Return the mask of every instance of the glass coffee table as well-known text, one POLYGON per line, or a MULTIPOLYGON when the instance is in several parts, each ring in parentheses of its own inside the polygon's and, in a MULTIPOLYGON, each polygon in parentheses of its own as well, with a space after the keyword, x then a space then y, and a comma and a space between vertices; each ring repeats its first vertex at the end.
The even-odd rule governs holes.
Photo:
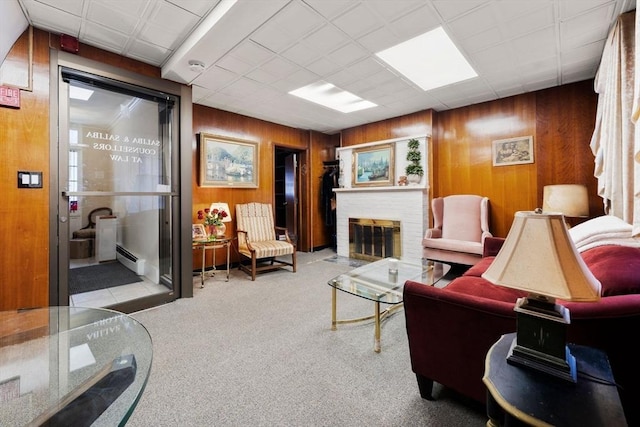
POLYGON ((421 264, 415 264, 387 258, 360 267, 331 279, 328 283, 332 288, 332 330, 336 330, 338 324, 352 323, 374 319, 374 352, 381 352, 380 333, 380 324, 383 319, 394 311, 402 307, 403 303, 403 291, 404 283, 408 280, 424 283, 426 287, 435 285, 452 268, 448 264, 426 260, 421 264), (374 315, 351 319, 337 320, 337 289, 350 294, 373 301, 375 306, 374 315), (389 304, 385 310, 380 311, 380 304, 389 304))
POLYGON ((0 426, 85 425, 95 427, 125 425, 141 397, 148 380, 153 356, 153 347, 150 335, 144 326, 128 315, 108 309, 69 307, 50 307, 15 311, 0 311, 0 426))

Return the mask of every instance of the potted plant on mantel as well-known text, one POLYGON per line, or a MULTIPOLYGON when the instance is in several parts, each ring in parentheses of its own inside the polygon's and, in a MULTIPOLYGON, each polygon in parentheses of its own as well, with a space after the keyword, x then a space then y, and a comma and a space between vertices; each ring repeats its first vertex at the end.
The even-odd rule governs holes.
POLYGON ((407 177, 407 181, 411 184, 419 184, 424 174, 424 170, 421 163, 421 153, 419 149, 419 141, 416 139, 410 139, 407 145, 408 149, 407 153, 406 158, 409 163, 406 167, 405 170, 407 177))

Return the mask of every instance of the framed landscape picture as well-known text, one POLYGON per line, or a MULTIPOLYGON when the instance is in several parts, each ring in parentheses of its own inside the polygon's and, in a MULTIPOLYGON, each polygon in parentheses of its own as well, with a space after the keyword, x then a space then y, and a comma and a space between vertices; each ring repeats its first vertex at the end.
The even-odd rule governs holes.
POLYGON ((394 144, 380 144, 376 145, 354 149, 353 154, 352 182, 354 186, 390 186, 394 185, 394 144))
POLYGON ((524 164, 534 163, 534 157, 533 136, 524 136, 515 138, 496 140, 492 142, 492 150, 493 166, 500 166, 524 164))
POLYGON ((254 142, 200 133, 200 186, 205 187, 235 187, 258 188, 258 144, 254 142))

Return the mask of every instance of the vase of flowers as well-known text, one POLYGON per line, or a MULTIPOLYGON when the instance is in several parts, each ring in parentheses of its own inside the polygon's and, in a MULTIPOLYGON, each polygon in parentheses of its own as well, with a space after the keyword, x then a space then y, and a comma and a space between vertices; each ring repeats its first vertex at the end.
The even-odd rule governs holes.
POLYGON ((226 226, 222 220, 227 217, 228 213, 224 210, 215 209, 211 210, 207 207, 206 209, 198 211, 198 219, 203 220, 204 224, 208 230, 209 237, 220 237, 224 236, 226 230, 226 226))

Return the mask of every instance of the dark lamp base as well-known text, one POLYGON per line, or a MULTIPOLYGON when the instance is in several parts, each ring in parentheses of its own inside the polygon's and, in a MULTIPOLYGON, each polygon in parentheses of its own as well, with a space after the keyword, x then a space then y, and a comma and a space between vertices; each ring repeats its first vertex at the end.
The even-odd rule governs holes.
POLYGON ((516 336, 513 341, 507 357, 508 363, 524 367, 545 373, 569 382, 577 383, 576 359, 570 352, 569 348, 565 346, 565 358, 561 359, 549 355, 529 348, 518 345, 516 336))
POLYGON ((569 312, 564 306, 555 304, 555 301, 540 304, 539 300, 520 298, 514 309, 517 314, 517 333, 507 357, 507 362, 545 373, 570 382, 577 382, 576 363, 575 359, 571 354, 566 344, 567 325, 570 323, 569 312))

